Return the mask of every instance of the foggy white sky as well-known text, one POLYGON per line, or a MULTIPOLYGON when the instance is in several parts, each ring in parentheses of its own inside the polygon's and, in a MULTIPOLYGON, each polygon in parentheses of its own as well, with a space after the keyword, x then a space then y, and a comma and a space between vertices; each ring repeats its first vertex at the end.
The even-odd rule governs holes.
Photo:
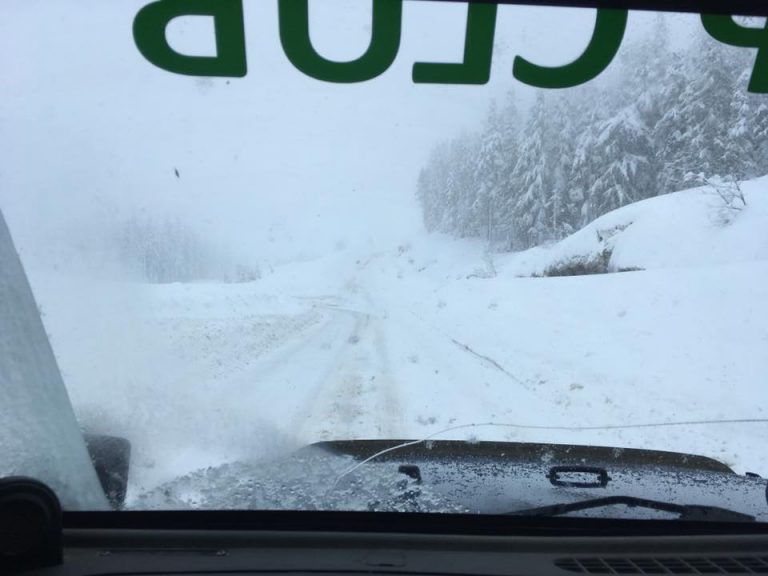
MULTIPOLYGON (((241 79, 203 79, 175 75, 154 67, 136 50, 131 33, 133 18, 147 0, 14 0, 6 3, 0 26, 0 52, 3 88, 0 104, 0 205, 22 245, 45 229, 67 233, 73 229, 108 227, 115 217, 140 208, 153 212, 176 214, 244 251, 289 256, 326 250, 340 242, 397 242, 421 225, 414 197, 416 176, 433 146, 439 141, 480 125, 490 102, 513 88, 524 104, 534 92, 512 79, 512 60, 517 53, 541 64, 564 64, 577 56, 590 40, 595 11, 500 6, 491 83, 482 87, 413 85, 410 78, 414 61, 461 61, 467 6, 411 1, 405 3, 402 42, 396 62, 383 76, 359 85, 326 84, 304 76, 286 60, 279 41, 276 1, 244 0, 248 75, 241 79)), ((321 55, 340 60, 357 58, 370 40, 370 0, 311 0, 311 39, 321 55)), ((168 30, 172 45, 184 53, 210 53, 214 44, 210 24, 204 17, 175 20, 168 30)), ((628 36, 641 26, 635 13, 628 36)))

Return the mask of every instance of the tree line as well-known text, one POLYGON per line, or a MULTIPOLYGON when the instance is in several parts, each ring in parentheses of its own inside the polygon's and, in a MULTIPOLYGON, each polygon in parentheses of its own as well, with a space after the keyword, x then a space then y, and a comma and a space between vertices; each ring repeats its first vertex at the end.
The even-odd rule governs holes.
POLYGON ((262 276, 258 265, 237 263, 221 248, 208 240, 178 218, 160 218, 140 211, 132 215, 116 227, 116 234, 113 241, 117 259, 123 266, 145 281, 152 283, 164 283, 203 281, 248 282, 257 280, 262 276))
POLYGON ((607 212, 636 201, 696 185, 713 178, 741 180, 768 173, 768 97, 747 92, 754 56, 750 51, 724 46, 701 32, 684 50, 670 48, 669 31, 660 15, 652 38, 626 47, 608 76, 580 87, 563 91, 539 92, 531 108, 521 113, 511 92, 501 103, 491 103, 484 126, 475 133, 465 133, 437 146, 418 176, 417 193, 426 229, 458 237, 481 238, 499 250, 519 250, 559 240, 607 212))

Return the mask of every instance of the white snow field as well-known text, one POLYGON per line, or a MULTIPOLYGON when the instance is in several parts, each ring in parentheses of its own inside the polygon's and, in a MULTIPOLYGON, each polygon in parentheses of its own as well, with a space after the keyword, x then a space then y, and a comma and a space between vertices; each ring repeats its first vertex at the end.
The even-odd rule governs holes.
POLYGON ((39 273, 34 283, 73 404, 84 426, 129 437, 134 447, 129 500, 181 474, 230 461, 271 457, 319 440, 361 438, 421 438, 458 425, 496 423, 441 433, 440 438, 595 444, 689 452, 714 457, 738 470, 768 474, 767 423, 736 423, 627 428, 632 425, 688 421, 768 418, 768 177, 743 184, 747 205, 724 226, 718 198, 705 187, 643 201, 610 213, 554 246, 487 258, 481 244, 425 234, 379 252, 349 247, 310 261, 284 263, 256 282, 241 284, 128 285, 111 291, 97 285, 79 286, 76 279, 49 281, 39 273), (548 267, 575 258, 590 259, 612 250, 608 268, 641 270, 584 276, 539 277, 548 267), (547 429, 534 427, 609 427, 590 430, 547 429))

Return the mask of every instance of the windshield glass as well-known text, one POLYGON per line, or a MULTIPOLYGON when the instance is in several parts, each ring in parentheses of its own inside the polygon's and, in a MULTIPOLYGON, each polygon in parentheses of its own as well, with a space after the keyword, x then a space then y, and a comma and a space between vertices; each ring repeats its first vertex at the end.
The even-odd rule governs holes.
MULTIPOLYGON (((3 83, 0 99, 0 290, 0 476, 29 475, 52 485, 67 510, 203 508, 389 510, 506 513, 609 496, 714 506, 768 520, 764 480, 746 473, 768 473, 765 378, 768 373, 768 92, 763 18, 410 0, 159 1, 9 0, 0 23, 3 83), (131 453, 120 469, 128 493, 115 499, 103 472, 131 453), (313 447, 314 442, 378 440, 313 447)), ((676 511, 616 502, 570 515, 678 518, 676 511)))

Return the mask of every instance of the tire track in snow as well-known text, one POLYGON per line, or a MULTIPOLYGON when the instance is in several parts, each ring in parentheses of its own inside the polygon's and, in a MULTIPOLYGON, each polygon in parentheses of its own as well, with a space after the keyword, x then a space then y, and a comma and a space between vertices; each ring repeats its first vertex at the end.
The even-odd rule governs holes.
MULTIPOLYGON (((310 442, 342 438, 377 438, 397 436, 402 428, 402 418, 397 390, 391 375, 385 337, 378 317, 341 302, 329 303, 325 298, 316 305, 326 307, 334 314, 353 318, 353 325, 344 342, 341 351, 329 365, 323 379, 295 417, 293 426, 298 436, 310 442)), ((350 292, 360 294, 360 289, 351 281, 350 292)), ((362 293, 364 299, 369 302, 368 294, 362 293)))
POLYGON ((397 382, 390 367, 389 353, 385 334, 381 322, 377 321, 375 328, 375 335, 376 349, 382 370, 382 376, 383 382, 380 383, 383 393, 384 417, 384 421, 388 423, 389 431, 388 438, 395 438, 402 437, 405 430, 403 418, 403 411, 397 382))

